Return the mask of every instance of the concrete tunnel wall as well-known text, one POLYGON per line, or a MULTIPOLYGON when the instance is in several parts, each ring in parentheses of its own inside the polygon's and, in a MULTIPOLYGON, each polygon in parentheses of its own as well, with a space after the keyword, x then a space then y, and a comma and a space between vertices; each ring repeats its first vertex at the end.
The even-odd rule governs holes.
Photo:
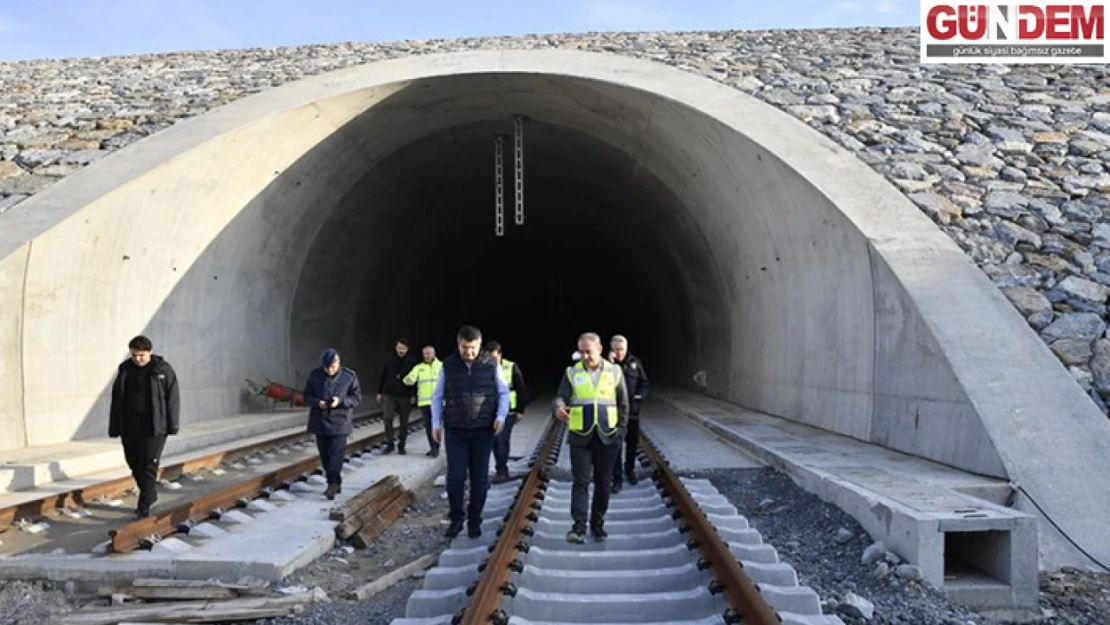
POLYGON ((334 344, 371 385, 381 355, 397 333, 447 349, 458 323, 492 324, 507 345, 546 337, 560 366, 580 330, 625 331, 664 381, 685 385, 695 370, 707 370, 711 395, 990 476, 1009 477, 1065 519, 1073 537, 1096 537, 1110 502, 1083 491, 1087 475, 1110 472, 1110 427, 1010 305, 963 253, 897 191, 836 145, 774 108, 712 81, 642 61, 581 52, 474 52, 403 59, 335 72, 259 94, 172 127, 62 181, 6 213, 0 223, 1 350, 0 449, 104 434, 109 383, 131 335, 148 332, 181 374, 186 424, 240 411, 249 405, 242 378, 303 379, 323 344, 334 344), (499 241, 492 236, 492 133, 509 130, 513 114, 526 114, 527 222, 499 241), (630 305, 602 296, 564 303, 570 312, 551 320, 544 292, 559 273, 562 299, 587 287, 605 295, 610 274, 628 279, 630 305), (432 278, 414 264, 424 245, 443 263, 432 278), (526 287, 505 296, 489 288, 502 270, 526 287), (527 326, 505 320, 501 298, 525 312, 527 326), (570 253, 574 242, 607 250, 590 259, 570 253))

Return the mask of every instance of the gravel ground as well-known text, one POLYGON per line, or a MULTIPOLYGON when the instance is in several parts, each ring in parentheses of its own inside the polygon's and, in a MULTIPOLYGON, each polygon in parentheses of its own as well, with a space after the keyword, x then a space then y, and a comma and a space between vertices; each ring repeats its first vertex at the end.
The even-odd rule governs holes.
POLYGON ((441 497, 443 489, 429 484, 417 491, 417 501, 370 548, 358 550, 347 544, 338 545, 327 555, 284 581, 279 587, 304 586, 309 589, 317 585, 329 594, 330 602, 312 605, 295 618, 268 619, 256 622, 280 625, 338 625, 345 624, 372 625, 385 624, 403 616, 409 595, 421 585, 420 579, 408 579, 363 603, 346 598, 349 592, 410 562, 430 553, 436 553, 446 548, 449 542, 443 535, 442 521, 447 511, 447 501, 441 497))
POLYGON ((60 616, 69 612, 71 608, 64 593, 52 582, 42 581, 0 580, 0 625, 42 625, 53 622, 60 616))
MULTIPOLYGON (((835 613, 848 624, 951 625, 993 625, 1010 622, 993 620, 954 604, 932 588, 912 580, 914 571, 908 566, 899 571, 911 579, 898 576, 896 562, 862 563, 863 552, 872 542, 866 532, 849 515, 799 488, 786 476, 772 469, 736 469, 692 472, 687 475, 709 479, 780 553, 781 557, 797 570, 800 583, 815 588, 825 605, 824 613, 835 613), (845 599, 850 592, 874 605, 874 615, 868 621, 845 599)), ((1038 625, 1110 625, 1110 576, 1067 570, 1041 576, 1041 618, 1023 622, 1038 625)))

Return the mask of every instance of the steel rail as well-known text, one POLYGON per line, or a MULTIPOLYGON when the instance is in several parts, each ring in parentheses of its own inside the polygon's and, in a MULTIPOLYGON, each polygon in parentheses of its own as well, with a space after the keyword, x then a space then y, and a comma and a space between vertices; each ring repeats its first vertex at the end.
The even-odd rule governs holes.
MULTIPOLYGON (((111 539, 110 551, 119 553, 134 550, 155 539, 160 539, 190 525, 210 518, 218 511, 243 505, 249 500, 259 496, 266 496, 274 489, 289 487, 296 481, 305 480, 311 472, 320 470, 320 458, 315 455, 261 475, 235 484, 143 519, 139 519, 109 532, 111 539)), ((345 450, 347 457, 387 441, 386 432, 379 432, 365 438, 348 443, 345 450)), ((414 432, 422 428, 421 422, 410 425, 409 432, 414 432)))
MULTIPOLYGON (((0 531, 10 527, 20 518, 39 519, 51 511, 75 507, 85 507, 99 499, 114 497, 136 486, 131 475, 54 493, 0 509, 0 531)), ((267 449, 296 443, 302 440, 311 440, 311 435, 300 432, 188 459, 182 462, 160 468, 159 479, 175 479, 190 473, 217 467, 224 462, 237 460, 267 449)), ((356 416, 354 420, 358 423, 372 423, 380 420, 383 412, 379 409, 356 416)))
POLYGON ((716 582, 709 587, 712 593, 723 593, 732 609, 725 616, 726 621, 748 625, 780 625, 781 618, 761 594, 756 584, 744 570, 742 565, 731 552, 726 542, 719 534, 653 442, 646 436, 641 436, 640 445, 648 460, 654 466, 653 477, 658 487, 668 500, 667 505, 675 509, 673 516, 683 522, 683 531, 688 531, 692 536, 687 546, 699 548, 703 556, 699 563, 699 568, 711 570, 716 582))
POLYGON ((509 580, 512 572, 522 570, 521 562, 516 558, 517 551, 527 551, 528 547, 524 537, 534 534, 530 524, 538 519, 537 510, 541 507, 548 480, 547 467, 555 461, 564 426, 553 418, 549 422, 533 457, 531 469, 525 478, 499 532, 499 538, 490 546, 491 556, 478 568, 481 572, 478 582, 467 591, 470 597, 465 607, 453 616, 452 625, 483 625, 491 622, 501 625, 508 623, 508 616, 499 607, 503 595, 516 593, 509 580))

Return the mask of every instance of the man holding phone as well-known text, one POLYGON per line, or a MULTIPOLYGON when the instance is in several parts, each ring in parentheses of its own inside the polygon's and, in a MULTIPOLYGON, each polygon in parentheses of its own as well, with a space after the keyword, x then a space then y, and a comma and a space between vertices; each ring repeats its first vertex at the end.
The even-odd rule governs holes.
POLYGON ((341 473, 345 457, 346 441, 352 430, 352 410, 361 403, 362 396, 357 374, 352 370, 341 366, 339 354, 334 348, 328 348, 321 354, 321 365, 309 374, 304 393, 306 403, 310 408, 308 431, 316 437, 317 446, 328 484, 325 494, 326 499, 333 500, 341 491, 341 473))

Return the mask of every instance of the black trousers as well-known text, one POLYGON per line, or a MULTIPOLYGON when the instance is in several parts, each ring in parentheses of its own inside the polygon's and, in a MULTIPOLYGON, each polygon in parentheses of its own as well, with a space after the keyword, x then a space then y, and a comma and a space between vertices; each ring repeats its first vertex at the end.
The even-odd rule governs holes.
POLYGON ((461 522, 465 517, 470 528, 475 529, 480 528, 489 485, 489 462, 494 440, 494 432, 492 427, 472 428, 445 428, 445 449, 447 456, 447 470, 446 487, 448 495, 450 521, 461 522), (464 487, 468 477, 470 482, 469 503, 464 509, 464 487))
POLYGON ((636 465, 636 459, 640 434, 640 418, 632 418, 628 420, 628 426, 625 441, 625 450, 623 463, 619 443, 617 444, 618 450, 615 459, 612 478, 614 483, 619 484, 623 484, 622 465, 624 474, 630 474, 634 473, 636 465))
POLYGON ((575 527, 585 527, 588 515, 591 526, 602 524, 609 505, 612 476, 615 460, 620 451, 620 442, 618 438, 605 445, 595 433, 590 436, 589 443, 585 445, 574 444, 570 446, 570 456, 572 468, 573 484, 571 502, 571 514, 575 527), (587 510, 588 488, 592 480, 594 488, 592 505, 587 510))
POLYGON ((326 436, 316 435, 317 446, 328 484, 342 485, 342 469, 344 464, 347 435, 334 435, 326 436))
POLYGON ((134 479, 139 489, 139 495, 137 509, 142 510, 149 510, 157 500, 157 492, 156 487, 161 457, 167 437, 163 435, 146 437, 121 437, 125 458, 134 479))
POLYGON ((394 431, 393 418, 396 413, 399 418, 399 429, 396 434, 397 438, 397 446, 403 449, 405 445, 409 423, 409 416, 412 406, 409 396, 401 397, 384 395, 383 417, 387 441, 387 445, 394 446, 394 431))
POLYGON ((440 444, 436 442, 433 435, 432 416, 431 406, 421 406, 420 410, 423 416, 423 423, 427 439, 430 449, 434 451, 439 449, 440 444))

